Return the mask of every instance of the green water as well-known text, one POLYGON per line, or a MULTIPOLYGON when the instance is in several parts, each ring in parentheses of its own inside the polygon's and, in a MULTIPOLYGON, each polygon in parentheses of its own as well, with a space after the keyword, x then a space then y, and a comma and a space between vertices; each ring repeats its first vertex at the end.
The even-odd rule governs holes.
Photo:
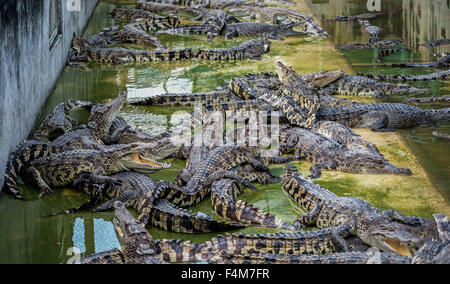
MULTIPOLYGON (((127 91, 132 98, 169 92, 195 92, 208 91, 226 83, 229 79, 249 73, 275 71, 274 63, 280 59, 292 66, 300 73, 305 73, 344 68, 348 73, 376 71, 385 73, 394 72, 388 68, 372 68, 376 55, 373 51, 355 51, 337 52, 331 45, 354 41, 367 40, 366 36, 357 25, 349 23, 326 24, 326 28, 334 37, 330 40, 307 38, 291 38, 281 42, 273 42, 271 53, 264 56, 262 61, 212 62, 194 60, 174 63, 157 63, 116 67, 90 64, 88 73, 68 68, 64 71, 54 91, 43 108, 41 119, 60 103, 72 99, 102 102, 112 99, 121 91, 127 91)), ((39 200, 37 190, 28 185, 22 185, 28 202, 17 201, 4 194, 0 199, 0 210, 3 216, 0 220, 2 231, 0 238, 0 263, 64 263, 72 256, 66 254, 69 248, 76 246, 88 254, 116 247, 117 241, 110 222, 113 218, 113 213, 92 214, 87 213, 49 218, 41 217, 58 211, 76 206, 87 200, 86 196, 71 189, 57 189, 54 194, 39 200)), ((326 172, 318 182, 338 194, 345 196, 359 196, 366 199, 381 209, 394 208, 406 213, 428 217, 439 211, 448 214, 449 208, 441 195, 449 197, 450 153, 448 142, 430 137, 431 131, 438 130, 449 133, 450 127, 445 125, 434 128, 421 128, 399 131, 408 147, 400 142, 396 134, 373 135, 382 152, 397 165, 406 167, 417 160, 421 163, 414 166, 418 173, 411 177, 398 177, 359 175, 326 172), (436 193, 423 171, 422 167, 440 193, 436 193)), ((406 9, 397 15, 373 20, 373 23, 385 29, 382 38, 406 38, 412 42, 442 38, 441 33, 450 30, 449 12, 438 8, 430 1, 423 1, 419 8, 404 1, 406 9), (436 14, 431 21, 426 20, 427 12, 436 14), (420 10, 423 19, 415 19, 416 9, 420 10)), ((288 222, 294 221, 302 212, 281 190, 281 185, 257 186, 259 193, 245 191, 241 198, 270 213, 275 214, 288 222)), ((155 107, 136 107, 126 106, 121 113, 129 123, 155 134, 164 131, 170 124, 170 115, 185 108, 155 107)), ((365 1, 322 3, 307 3, 319 20, 343 14, 353 14, 365 12, 365 1)), ((203 36, 174 36, 160 35, 160 40, 170 48, 189 47, 231 47, 246 40, 226 41, 220 38, 209 44, 203 36)), ((106 16, 108 12, 119 5, 101 2, 97 8, 85 33, 92 34, 115 24, 114 20, 106 16)), ((390 62, 432 60, 431 54, 436 50, 421 49, 414 54, 407 52, 385 58, 390 62)), ((219 234, 189 235, 171 233, 148 227, 154 238, 187 239, 200 242, 219 234)), ((184 161, 167 160, 172 163, 172 168, 152 175, 155 180, 164 179, 173 180, 180 169, 184 168, 184 161)), ((416 83, 416 86, 431 87, 435 96, 449 93, 449 83, 416 83)), ((214 216, 209 199, 190 209, 214 216)), ((253 227, 241 231, 247 233, 268 232, 272 230, 253 227)), ((80 112, 72 114, 74 118, 85 122, 88 113, 80 112)), ((299 161, 298 166, 305 175, 310 165, 299 161)), ((281 175, 284 167, 279 165, 273 167, 274 174, 281 175)), ((399 70, 405 73, 421 73, 431 70, 399 70)), ((403 2, 382 0, 384 5, 403 2)), ((388 100, 399 101, 404 98, 396 97, 388 100)), ((298 8, 303 7, 299 0, 298 8)))

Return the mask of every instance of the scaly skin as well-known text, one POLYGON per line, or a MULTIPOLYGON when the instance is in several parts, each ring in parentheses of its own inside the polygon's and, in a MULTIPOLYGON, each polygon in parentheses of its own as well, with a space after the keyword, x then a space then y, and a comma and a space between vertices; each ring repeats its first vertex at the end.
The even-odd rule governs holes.
POLYGON ((247 7, 243 6, 245 7, 240 7, 228 9, 228 11, 232 13, 237 15, 249 17, 251 19, 257 19, 269 24, 275 24, 303 21, 307 20, 308 21, 313 20, 312 16, 300 12, 285 8, 271 6, 267 7, 249 6, 247 7))
POLYGON ((357 152, 375 156, 381 156, 377 148, 374 144, 363 139, 358 135, 354 133, 351 129, 346 126, 336 122, 330 121, 317 121, 313 126, 311 130, 316 133, 324 136, 346 147, 353 152, 357 152))
POLYGON ((394 47, 402 43, 402 39, 396 39, 394 40, 388 40, 378 41, 370 43, 350 42, 344 45, 336 46, 334 47, 337 49, 358 49, 379 48, 387 48, 394 47))
POLYGON ((348 75, 344 75, 344 76, 326 88, 326 93, 330 94, 334 94, 352 96, 371 96, 377 98, 394 95, 415 94, 429 94, 431 90, 427 89, 420 89, 412 87, 406 84, 393 84, 381 82, 365 77, 360 76, 348 75))
POLYGON ((255 39, 247 41, 235 47, 227 49, 211 49, 205 50, 199 49, 194 53, 193 57, 198 59, 217 60, 234 60, 245 59, 249 58, 255 60, 261 60, 261 56, 266 53, 270 51, 271 42, 266 39, 263 38, 259 39, 255 39))
POLYGON ((225 38, 230 40, 236 37, 265 37, 271 39, 278 40, 282 40, 282 36, 292 36, 303 35, 307 33, 295 31, 292 29, 301 23, 294 23, 283 25, 270 25, 261 23, 247 22, 240 22, 242 23, 229 24, 225 26, 223 33, 225 36, 225 38))
MULTIPOLYGON (((127 96, 127 93, 122 93, 113 101, 105 105, 99 106, 93 109, 87 128, 69 132, 61 136, 52 142, 30 141, 25 141, 19 145, 9 157, 5 173, 5 189, 19 199, 23 199, 23 195, 17 186, 17 180, 22 169, 35 159, 42 158, 55 154, 76 149, 91 149, 99 147, 107 140, 109 128, 123 105, 127 96)), ((57 121, 60 121, 60 117, 63 116, 61 107, 57 107, 58 116, 57 121)), ((69 108, 74 104, 68 103, 69 108)))
POLYGON ((84 39, 74 38, 73 43, 73 47, 77 52, 79 61, 95 62, 113 64, 122 64, 132 62, 154 62, 159 61, 168 62, 180 60, 191 59, 192 55, 192 50, 188 48, 189 49, 168 50, 154 51, 132 50, 120 48, 98 48, 90 46, 84 39))
POLYGON ((196 21, 203 19, 202 25, 211 24, 214 28, 209 31, 208 36, 208 41, 212 40, 220 35, 227 24, 232 22, 236 23, 240 21, 233 16, 230 16, 221 10, 212 10, 202 9, 201 14, 197 17, 192 20, 198 20, 196 21))
POLYGON ((311 168, 311 173, 313 178, 317 178, 321 176, 321 169, 334 170, 353 173, 372 173, 385 174, 408 175, 412 174, 410 170, 397 167, 389 163, 380 155, 376 155, 364 153, 364 151, 356 152, 337 142, 317 133, 300 128, 293 128, 288 127, 281 129, 280 146, 283 153, 290 153, 294 152, 299 158, 304 159, 314 164, 311 168))
POLYGON ((159 163, 146 159, 140 155, 140 150, 149 146, 141 143, 125 145, 111 147, 106 151, 90 150, 75 150, 64 152, 33 160, 26 165, 25 171, 34 184, 38 186, 42 194, 52 193, 51 187, 61 187, 71 185, 76 178, 81 174, 86 173, 91 173, 97 176, 106 176, 126 170, 133 170, 148 174, 169 167, 169 165, 159 163))
POLYGON ((91 102, 81 101, 69 101, 60 104, 56 106, 52 114, 49 115, 44 119, 33 133, 32 136, 33 139, 43 141, 51 141, 64 134, 72 130, 72 129, 79 123, 68 116, 69 112, 76 110, 85 109, 91 109, 93 104, 91 102))
POLYGON ((328 108, 320 108, 318 114, 318 119, 323 120, 336 121, 352 128, 370 128, 374 131, 384 132, 389 131, 395 131, 392 129, 399 129, 413 127, 423 125, 433 125, 450 120, 450 109, 426 110, 405 104, 395 103, 378 103, 376 104, 364 104, 346 107, 328 108))
POLYGON ((345 232, 341 235, 334 229, 326 229, 302 233, 245 235, 239 234, 228 234, 214 238, 202 244, 194 244, 189 241, 175 240, 153 240, 143 227, 126 209, 124 205, 116 202, 116 217, 114 221, 116 232, 121 244, 122 257, 114 250, 90 256, 81 261, 88 264, 90 260, 99 263, 115 262, 120 263, 143 263, 158 260, 168 262, 198 262, 216 259, 224 253, 242 255, 251 253, 298 254, 319 254, 340 252, 346 249, 345 244, 338 241, 339 237, 345 237, 345 232))
POLYGON ((295 230, 295 227, 286 223, 277 217, 269 214, 241 200, 236 200, 242 189, 240 185, 233 181, 228 179, 223 179, 216 182, 212 185, 211 196, 212 206, 217 215, 226 219, 239 222, 243 224, 254 225, 271 228, 276 228, 288 230, 295 230))
POLYGON ((148 22, 143 22, 145 23, 131 24, 125 26, 112 37, 112 40, 117 41, 123 43, 129 43, 141 45, 149 47, 152 47, 160 49, 167 49, 159 40, 159 39, 147 33, 143 28, 148 28, 149 31, 153 25, 148 22))
POLYGON ((145 98, 140 98, 136 100, 132 101, 129 100, 129 104, 134 105, 143 105, 166 106, 194 106, 198 104, 205 105, 209 105, 216 104, 237 99, 237 97, 229 91, 225 90, 226 91, 216 91, 204 93, 193 93, 167 94, 145 98))
POLYGON ((439 233, 439 237, 432 240, 427 241, 417 252, 414 256, 412 263, 415 264, 450 264, 450 226, 447 215, 436 214, 432 216, 434 216, 439 233))
POLYGON ((393 253, 351 252, 347 253, 328 254, 320 255, 301 255, 261 254, 239 255, 224 255, 217 261, 213 260, 208 262, 211 264, 285 264, 411 264, 411 258, 393 253))
POLYGON ((259 74, 248 74, 240 78, 234 78, 230 80, 228 88, 232 92, 236 95, 243 100, 251 100, 259 98, 264 92, 260 90, 278 90, 282 83, 278 78, 276 74, 272 73, 261 73, 259 74))
POLYGON ((106 251, 86 256, 80 259, 80 264, 98 265, 113 264, 126 264, 125 259, 122 253, 119 249, 114 249, 106 251))
POLYGON ((115 204, 115 217, 113 223, 121 248, 120 248, 126 264, 160 264, 164 263, 157 256, 155 243, 151 235, 146 230, 142 223, 137 222, 136 220, 120 201, 115 204))
MULTIPOLYGON (((93 181, 86 175, 77 179, 75 186, 91 196, 91 198, 98 198, 95 188, 99 187, 103 188, 102 196, 111 200, 89 211, 95 212, 111 210, 115 202, 120 201, 128 208, 132 207, 137 211, 139 215, 138 219, 140 223, 150 225, 167 231, 179 233, 203 233, 232 230, 244 227, 235 223, 226 223, 214 220, 208 216, 204 216, 196 214, 188 210, 178 208, 164 199, 159 198, 160 193, 157 188, 157 184, 150 178, 145 175, 134 172, 124 172, 111 176, 103 181, 97 178, 93 181)), ((75 210, 69 210, 63 213, 71 213, 75 210)), ((89 204, 94 203, 90 200, 89 204)), ((80 208, 84 208, 83 204, 80 208)))
POLYGON ((309 112, 303 108, 300 104, 298 104, 294 97, 285 95, 285 94, 278 92, 268 92, 263 95, 259 98, 271 106, 277 109, 281 110, 291 124, 308 129, 311 129, 312 125, 316 122, 316 117, 314 112, 309 112))
MULTIPOLYGON (((386 252, 394 252, 411 257, 411 253, 410 248, 414 249, 422 240, 400 229, 393 223, 384 214, 364 200, 358 198, 348 197, 339 197, 298 174, 297 169, 288 165, 283 182, 283 188, 292 199, 300 205, 303 209, 309 213, 301 216, 298 220, 299 224, 308 225, 313 224, 320 228, 346 227, 347 232, 359 238, 367 244, 386 252)), ((388 214, 392 217, 398 220, 411 225, 419 224, 420 221, 414 217, 406 217, 395 210, 396 214, 388 214)))
MULTIPOLYGON (((284 84, 282 87, 283 91, 293 97, 293 98, 298 104, 301 110, 307 113, 306 122, 306 127, 309 128, 316 122, 316 118, 317 112, 320 107, 319 98, 317 94, 307 86, 307 83, 295 72, 293 68, 287 66, 280 61, 279 60, 276 64, 278 72, 280 79, 284 84)), ((296 123, 294 124, 298 126, 303 126, 297 123, 296 123)), ((287 113, 282 109, 282 110, 287 117, 287 113)), ((273 104, 270 105, 274 106, 273 104)))
POLYGON ((371 74, 359 74, 362 76, 372 79, 382 81, 389 81, 387 82, 396 81, 419 81, 440 80, 449 80, 450 78, 450 70, 446 70, 446 71, 423 75, 396 75, 398 74, 393 75, 371 74))
POLYGON ((252 189, 255 190, 254 186, 235 173, 229 171, 242 164, 251 164, 256 170, 270 173, 270 169, 262 162, 254 158, 254 153, 243 147, 222 146, 216 148, 209 152, 206 156, 198 165, 195 170, 190 173, 192 174, 186 185, 180 187, 174 184, 166 183, 161 184, 162 189, 161 198, 165 198, 175 205, 182 207, 186 207, 194 205, 201 201, 206 195, 210 193, 210 187, 214 181, 224 178, 232 178, 252 189))
MULTIPOLYGON (((138 20, 142 20, 155 30, 165 28, 174 28, 179 26, 181 22, 179 18, 171 16, 169 17, 163 17, 152 13, 148 11, 137 9, 131 9, 115 8, 111 13, 116 19, 119 18, 131 21, 131 22, 135 22, 138 20)), ((148 31, 147 28, 143 30, 148 31)))

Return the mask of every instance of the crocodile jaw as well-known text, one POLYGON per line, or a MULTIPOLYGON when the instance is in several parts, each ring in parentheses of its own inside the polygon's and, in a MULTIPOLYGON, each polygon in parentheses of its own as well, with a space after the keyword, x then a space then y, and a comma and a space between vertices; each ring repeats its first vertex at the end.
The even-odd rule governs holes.
POLYGON ((390 248, 392 250, 403 256, 412 257, 412 255, 411 251, 407 245, 401 243, 400 241, 387 238, 385 238, 385 242, 390 248))

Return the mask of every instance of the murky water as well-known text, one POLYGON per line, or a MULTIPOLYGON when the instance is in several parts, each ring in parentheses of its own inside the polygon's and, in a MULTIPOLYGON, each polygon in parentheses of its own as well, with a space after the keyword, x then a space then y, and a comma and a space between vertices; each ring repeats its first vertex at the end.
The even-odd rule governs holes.
MULTIPOLYGON (((69 99, 88 100, 102 102, 112 99, 120 92, 126 90, 132 98, 170 92, 198 92, 211 90, 225 83, 230 79, 249 73, 274 71, 274 62, 281 59, 301 73, 305 73, 344 68, 349 73, 374 71, 379 72, 425 73, 432 70, 394 70, 387 68, 374 68, 376 53, 372 51, 352 51, 338 52, 331 46, 351 41, 365 41, 368 37, 356 23, 326 23, 325 27, 334 37, 330 40, 303 38, 290 38, 281 42, 273 42, 271 53, 263 57, 263 61, 213 62, 191 60, 179 63, 161 63, 115 67, 89 64, 89 72, 81 72, 69 68, 65 70, 42 112, 41 119, 58 104, 69 99)), ((375 134, 365 130, 358 130, 359 134, 378 145, 383 154, 395 164, 413 169, 415 175, 411 177, 353 175, 327 171, 318 182, 338 194, 345 196, 358 196, 366 199, 381 209, 394 208, 406 214, 429 217, 436 212, 450 213, 448 202, 450 194, 450 152, 448 142, 431 137, 431 131, 438 130, 449 133, 450 126, 445 125, 435 128, 420 128, 401 131, 397 134, 375 134)), ((27 202, 19 202, 5 195, 0 198, 1 225, 2 231, 0 238, 0 263, 65 263, 72 255, 70 248, 75 247, 88 254, 109 249, 118 245, 111 223, 113 213, 93 214, 87 213, 51 218, 41 218, 49 214, 81 204, 88 197, 69 188, 55 190, 54 194, 38 201, 37 190, 27 184, 22 187, 28 198, 27 202)), ((403 38, 414 44, 420 42, 449 36, 450 27, 448 1, 392 1, 382 0, 384 10, 402 4, 403 11, 394 15, 374 19, 372 23, 383 28, 382 39, 403 38)), ((258 186, 259 193, 247 191, 240 198, 291 223, 302 211, 281 191, 281 185, 258 186)), ((122 113, 129 123, 142 128, 150 133, 162 133, 170 124, 170 115, 177 111, 190 108, 150 107, 136 107, 126 106, 122 113)), ((365 1, 354 1, 350 4, 338 0, 331 3, 307 1, 307 6, 299 3, 298 9, 310 8, 318 19, 322 20, 341 15, 348 15, 366 12, 365 1)), ((163 36, 159 37, 169 48, 188 47, 229 47, 241 43, 245 38, 230 42, 220 38, 209 44, 205 38, 197 36, 163 36)), ((101 2, 97 8, 85 34, 91 34, 116 23, 106 14, 118 5, 101 2)), ((413 61, 433 61, 432 52, 449 50, 439 49, 420 49, 412 53, 408 51, 385 58, 390 62, 413 61)), ((189 239, 195 241, 204 241, 218 234, 191 235, 170 233, 152 228, 148 228, 154 238, 189 239)), ((173 165, 171 169, 151 175, 156 179, 172 180, 184 165, 183 161, 169 160, 173 165)), ((431 87, 434 96, 449 94, 449 83, 432 82, 414 84, 421 87, 431 87)), ((214 216, 208 199, 192 209, 214 216)), ((247 233, 273 231, 259 228, 248 228, 241 231, 247 233)), ((85 121, 88 113, 80 112, 72 114, 74 118, 85 121)), ((272 167, 275 174, 281 175, 284 167, 279 165, 272 167)), ((299 162, 298 165, 306 175, 309 163, 299 162)), ((389 101, 399 101, 404 98, 394 97, 389 101)))

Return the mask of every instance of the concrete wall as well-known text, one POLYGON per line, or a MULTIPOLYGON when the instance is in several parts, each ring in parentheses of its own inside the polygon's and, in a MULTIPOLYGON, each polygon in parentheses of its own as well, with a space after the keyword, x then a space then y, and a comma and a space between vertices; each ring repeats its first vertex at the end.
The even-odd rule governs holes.
POLYGON ((58 78, 64 68, 73 33, 81 34, 99 0, 79 0, 81 11, 68 11, 67 2, 73 0, 2 0, 0 11, 0 190, 3 184, 5 166, 8 154, 19 142, 27 137, 47 98, 53 89, 58 78), (49 38, 49 23, 50 1, 61 1, 61 16, 62 22, 61 33, 51 50, 49 38))

